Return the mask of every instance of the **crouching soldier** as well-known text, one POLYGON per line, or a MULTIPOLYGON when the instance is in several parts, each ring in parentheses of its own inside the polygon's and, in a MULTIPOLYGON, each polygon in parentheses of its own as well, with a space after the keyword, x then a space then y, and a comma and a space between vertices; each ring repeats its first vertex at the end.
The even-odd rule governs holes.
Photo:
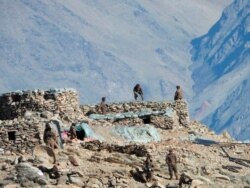
POLYGON ((187 185, 191 185, 191 184, 193 180, 190 175, 189 175, 186 173, 182 173, 179 180, 179 188, 183 188, 182 187, 183 184, 187 185))
POLYGON ((177 180, 178 180, 177 165, 177 158, 173 151, 173 149, 170 149, 169 152, 166 157, 166 164, 167 162, 170 177, 170 181, 173 177, 173 172, 174 172, 176 179, 177 180))
POLYGON ((47 122, 45 127, 43 139, 46 144, 47 145, 53 149, 54 150, 56 148, 58 148, 57 140, 57 136, 54 131, 53 132, 49 124, 49 122, 48 124, 47 122))

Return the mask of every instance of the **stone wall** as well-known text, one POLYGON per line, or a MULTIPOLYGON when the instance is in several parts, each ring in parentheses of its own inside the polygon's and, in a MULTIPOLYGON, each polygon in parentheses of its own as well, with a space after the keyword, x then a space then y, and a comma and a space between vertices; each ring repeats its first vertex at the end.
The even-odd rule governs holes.
POLYGON ((114 124, 131 125, 145 124, 149 123, 155 125, 156 127, 168 129, 179 126, 188 126, 189 122, 189 116, 187 104, 185 101, 181 101, 171 102, 173 103, 165 101, 161 102, 154 102, 150 101, 146 102, 140 102, 118 103, 113 103, 107 104, 107 114, 101 114, 100 110, 99 105, 81 105, 81 110, 82 108, 83 113, 96 120, 104 120, 114 124))
POLYGON ((55 113, 56 111, 62 113, 66 113, 69 115, 73 115, 75 111, 79 109, 79 97, 76 91, 72 89, 51 89, 49 90, 43 90, 25 91, 21 91, 6 93, 0 96, 0 120, 4 120, 13 119, 24 115, 26 111, 49 111, 55 113))
POLYGON ((184 101, 170 102, 139 102, 117 103, 107 104, 107 115, 100 114, 99 105, 79 105, 79 97, 76 91, 71 89, 61 89, 59 90, 51 89, 49 90, 19 91, 4 94, 0 96, 0 148, 6 151, 23 152, 30 152, 35 145, 42 143, 42 137, 45 123, 54 117, 69 126, 73 122, 78 122, 90 118, 89 114, 92 113, 98 119, 92 118, 91 125, 97 124, 102 125, 106 122, 113 125, 132 125, 151 124, 158 128, 169 129, 180 126, 187 126, 189 122, 189 118, 187 105, 184 101))
POLYGON ((34 147, 35 146, 42 143, 42 140, 45 122, 49 121, 51 117, 56 115, 60 119, 67 117, 74 119, 74 117, 79 117, 79 113, 81 113, 79 106, 79 97, 76 91, 71 89, 61 89, 59 90, 51 89, 49 90, 44 90, 24 91, 7 93, 0 96, 0 148, 7 152, 31 152, 34 147))
POLYGON ((39 135, 39 131, 38 126, 27 124, 21 124, 17 122, 9 121, 3 121, 1 122, 0 131, 0 148, 4 149, 5 152, 9 151, 10 152, 17 152, 22 153, 27 152, 31 152, 34 147, 35 146, 41 143, 41 141, 39 135))

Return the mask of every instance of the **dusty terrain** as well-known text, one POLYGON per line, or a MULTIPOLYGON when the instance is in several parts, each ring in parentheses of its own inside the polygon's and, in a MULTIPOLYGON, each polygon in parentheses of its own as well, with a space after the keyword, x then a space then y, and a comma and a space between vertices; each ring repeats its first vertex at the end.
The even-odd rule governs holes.
MULTIPOLYGON (((46 178, 46 183, 27 180, 17 183, 17 174, 15 168, 19 156, 23 156, 19 164, 28 163, 38 166, 31 155, 10 153, 1 156, 1 180, 0 182, 3 187, 17 187, 21 186, 28 187, 96 187, 130 187, 134 188, 147 187, 170 187, 178 184, 178 180, 169 180, 168 170, 164 160, 169 148, 173 148, 179 159, 178 168, 179 174, 186 172, 195 180, 190 187, 202 187, 206 188, 215 187, 221 188, 238 187, 245 187, 250 186, 250 164, 249 145, 236 142, 226 134, 218 136, 204 126, 196 122, 192 122, 188 128, 182 127, 171 130, 167 130, 157 129, 160 134, 162 140, 159 142, 154 142, 143 144, 146 148, 148 153, 152 155, 154 167, 154 176, 152 181, 147 183, 143 183, 137 180, 131 175, 131 171, 137 167, 141 168, 146 157, 141 157, 117 151, 108 151, 108 149, 95 147, 84 148, 85 143, 80 141, 69 143, 64 145, 64 149, 58 149, 55 151, 56 155, 56 164, 60 173, 60 179, 54 179, 46 178), (207 143, 207 145, 198 144, 193 141, 195 136, 219 142, 215 144, 207 143), (71 163, 72 157, 75 162, 71 163), (200 185, 195 186, 195 182, 200 185)), ((121 138, 109 133, 111 126, 100 127, 96 126, 92 129, 97 132, 102 132, 102 136, 105 137, 106 144, 112 144, 122 146, 135 143, 129 143, 121 138)), ((44 176, 49 176, 45 172, 44 176)))
POLYGON ((79 97, 75 90, 62 89, 58 90, 39 90, 8 93, 0 96, 0 136, 0 187, 10 188, 21 187, 72 187, 95 188, 140 188, 149 187, 174 188, 178 187, 178 180, 170 180, 165 159, 170 147, 178 157, 177 165, 179 177, 184 173, 191 180, 191 184, 182 186, 192 188, 246 188, 250 186, 250 165, 249 144, 237 142, 226 133, 218 136, 198 122, 189 120, 188 106, 185 101, 163 101, 159 102, 149 101, 135 101, 124 103, 113 103, 107 105, 108 114, 101 114, 99 105, 79 105, 79 97), (70 140, 66 138, 63 146, 54 151, 45 144, 42 138, 46 122, 58 133, 58 144, 62 143, 60 135, 64 135, 71 125, 77 123, 78 133, 84 133, 84 140, 70 140), (140 173, 144 168, 144 162, 148 154, 152 155, 153 171, 152 181, 144 182, 140 173))

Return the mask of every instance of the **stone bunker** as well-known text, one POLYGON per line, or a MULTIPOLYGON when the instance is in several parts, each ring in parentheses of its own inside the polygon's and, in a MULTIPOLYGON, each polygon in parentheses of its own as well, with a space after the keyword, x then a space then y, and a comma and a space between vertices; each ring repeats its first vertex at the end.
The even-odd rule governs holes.
POLYGON ((107 103, 108 110, 106 115, 100 113, 98 104, 94 105, 80 105, 78 92, 73 89, 51 89, 47 90, 20 91, 2 94, 0 97, 0 148, 5 151, 20 152, 32 152, 32 149, 37 145, 43 143, 43 138, 42 138, 45 122, 55 119, 63 123, 63 127, 69 127, 74 122, 79 122, 88 119, 91 121, 91 126, 99 125, 101 126, 108 123, 115 127, 116 127, 129 126, 151 125, 157 128, 166 129, 172 129, 181 126, 188 126, 189 122, 189 117, 187 104, 184 101, 170 102, 165 101, 161 102, 154 102, 150 101, 138 102, 138 101, 122 103, 107 103))

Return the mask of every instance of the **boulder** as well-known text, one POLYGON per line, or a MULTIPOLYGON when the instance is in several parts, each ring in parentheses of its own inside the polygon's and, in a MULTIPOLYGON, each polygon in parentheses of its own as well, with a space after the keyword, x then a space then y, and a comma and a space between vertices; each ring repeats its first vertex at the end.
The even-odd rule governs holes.
POLYGON ((248 185, 250 185, 250 174, 248 174, 246 175, 241 178, 243 182, 247 184, 248 185))
POLYGON ((70 155, 69 157, 69 161, 70 161, 72 165, 77 166, 81 165, 80 164, 80 161, 78 157, 74 155, 70 155))
POLYGON ((203 184, 203 182, 199 180, 195 179, 196 180, 192 180, 192 182, 190 186, 190 188, 199 188, 201 184, 202 186, 203 184))
POLYGON ((76 185, 80 187, 83 187, 84 185, 84 183, 80 178, 76 177, 70 177, 70 179, 71 183, 76 185))
POLYGON ((53 149, 47 146, 41 145, 39 145, 35 147, 33 151, 33 156, 35 161, 36 161, 43 166, 47 168, 52 168, 56 162, 56 157, 54 152, 53 149))
POLYGON ((41 185, 45 185, 47 184, 46 179, 43 173, 37 168, 32 166, 28 163, 20 163, 15 166, 17 173, 17 178, 20 179, 26 178, 27 179, 31 181, 37 182, 37 183, 41 185))

